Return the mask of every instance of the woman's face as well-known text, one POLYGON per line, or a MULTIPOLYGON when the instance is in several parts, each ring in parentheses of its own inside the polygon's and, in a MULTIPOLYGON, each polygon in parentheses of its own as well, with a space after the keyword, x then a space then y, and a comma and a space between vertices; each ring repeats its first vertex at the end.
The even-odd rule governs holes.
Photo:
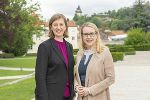
POLYGON ((91 47, 95 46, 97 37, 97 35, 94 28, 90 27, 84 27, 82 31, 82 38, 85 45, 88 49, 93 48, 91 47))
POLYGON ((52 23, 51 31, 52 30, 55 36, 55 37, 60 38, 62 38, 64 33, 65 33, 66 29, 66 25, 65 24, 64 19, 61 18, 56 20, 52 23))

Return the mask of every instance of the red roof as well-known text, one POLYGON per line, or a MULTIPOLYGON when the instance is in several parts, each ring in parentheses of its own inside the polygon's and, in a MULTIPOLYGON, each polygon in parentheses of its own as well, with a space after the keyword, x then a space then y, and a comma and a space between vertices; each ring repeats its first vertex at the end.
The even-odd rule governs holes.
POLYGON ((76 27, 77 26, 75 22, 73 21, 68 21, 67 23, 68 27, 76 27))
POLYGON ((112 35, 120 35, 127 34, 122 30, 113 30, 111 31, 112 35))

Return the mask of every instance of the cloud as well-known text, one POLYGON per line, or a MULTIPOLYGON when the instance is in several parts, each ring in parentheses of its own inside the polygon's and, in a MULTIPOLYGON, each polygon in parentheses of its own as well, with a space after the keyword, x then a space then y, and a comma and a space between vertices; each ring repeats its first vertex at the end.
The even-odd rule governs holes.
MULTIPOLYGON (((116 10, 123 7, 129 7, 137 0, 32 0, 32 2, 34 2, 38 1, 40 3, 41 9, 40 13, 42 14, 45 19, 49 19, 53 14, 57 13, 61 13, 65 15, 67 17, 71 19, 72 19, 75 13, 76 8, 77 8, 79 4, 82 10, 83 14, 87 14, 90 15, 94 13, 98 13, 105 12, 109 10, 116 10)), ((146 1, 150 1, 150 0, 146 0, 146 1)))

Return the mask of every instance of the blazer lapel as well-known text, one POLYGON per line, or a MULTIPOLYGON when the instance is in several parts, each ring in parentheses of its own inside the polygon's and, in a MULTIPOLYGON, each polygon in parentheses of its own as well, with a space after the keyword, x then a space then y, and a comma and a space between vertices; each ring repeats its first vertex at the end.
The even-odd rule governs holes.
POLYGON ((89 62, 88 67, 87 65, 86 73, 85 82, 85 86, 89 85, 88 84, 89 79, 88 81, 88 79, 91 67, 94 68, 94 65, 97 59, 98 58, 94 55, 96 54, 94 53, 90 61, 89 62))
POLYGON ((65 64, 66 64, 63 56, 60 52, 58 48, 53 39, 51 39, 52 46, 54 49, 56 53, 65 64))
POLYGON ((65 40, 66 46, 66 47, 68 55, 68 69, 70 65, 70 60, 72 59, 71 54, 72 56, 71 51, 71 47, 69 47, 69 45, 65 40))
POLYGON ((75 62, 77 62, 76 67, 76 76, 79 83, 81 86, 81 82, 78 70, 80 61, 83 55, 83 51, 80 51, 80 52, 77 59, 79 60, 75 62))
MULTIPOLYGON (((90 60, 86 70, 85 84, 86 87, 88 84, 88 78, 91 67, 93 67, 95 63, 96 59, 97 61, 96 52, 93 52, 93 56, 92 56, 91 60, 90 60)), ((78 71, 79 64, 81 59, 83 55, 83 51, 82 50, 78 56, 78 61, 76 65, 77 68, 76 69, 77 75, 76 73, 78 81, 81 86, 81 84, 80 77, 78 71)))

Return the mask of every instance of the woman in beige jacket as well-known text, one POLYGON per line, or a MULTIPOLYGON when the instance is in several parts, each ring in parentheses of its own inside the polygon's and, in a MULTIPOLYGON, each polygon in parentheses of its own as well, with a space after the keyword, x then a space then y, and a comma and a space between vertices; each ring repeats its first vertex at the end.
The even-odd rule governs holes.
POLYGON ((75 79, 75 90, 77 93, 77 100, 110 100, 109 90, 109 86, 114 83, 115 78, 113 60, 111 54, 108 48, 102 44, 100 37, 99 31, 96 25, 92 23, 88 22, 82 25, 80 33, 81 33, 81 45, 80 49, 77 54, 76 62, 75 79))

